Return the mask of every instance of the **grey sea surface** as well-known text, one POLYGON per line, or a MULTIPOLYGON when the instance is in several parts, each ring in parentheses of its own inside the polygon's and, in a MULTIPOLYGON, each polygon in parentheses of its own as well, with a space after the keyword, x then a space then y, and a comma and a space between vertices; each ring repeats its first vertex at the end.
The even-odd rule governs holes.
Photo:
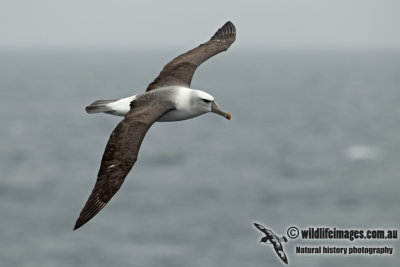
MULTIPOLYGON (((304 229, 313 226, 347 229, 399 229, 400 216, 400 52, 368 51, 238 51, 233 49, 213 58, 198 68, 191 87, 210 92, 222 107, 232 113, 231 121, 211 113, 188 121, 154 124, 145 138, 137 162, 120 190, 106 207, 93 219, 76 232, 71 230, 94 185, 105 145, 111 132, 122 118, 104 114, 91 115, 85 114, 84 107, 95 100, 120 98, 143 92, 167 62, 182 51, 41 51, 1 50, 0 55, 0 226, 0 266, 37 267, 92 266, 283 266, 271 245, 258 243, 262 235, 252 224, 258 221, 281 237, 291 225, 304 229)), ((399 240, 307 241, 297 238, 283 244, 291 266, 399 266, 399 240), (295 253, 296 246, 316 246, 320 244, 331 246, 393 247, 395 255, 300 255, 295 253)))

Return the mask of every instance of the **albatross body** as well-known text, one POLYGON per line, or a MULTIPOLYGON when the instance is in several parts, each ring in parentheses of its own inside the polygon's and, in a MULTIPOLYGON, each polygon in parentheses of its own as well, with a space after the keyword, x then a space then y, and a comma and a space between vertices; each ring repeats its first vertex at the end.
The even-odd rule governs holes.
POLYGON ((200 90, 197 90, 180 86, 170 86, 161 88, 154 92, 154 91, 128 97, 116 100, 99 100, 93 103, 85 109, 89 113, 95 113, 102 112, 119 116, 125 116, 131 109, 130 105, 133 100, 138 100, 145 95, 154 94, 154 98, 162 98, 159 100, 166 102, 170 102, 174 105, 175 109, 167 113, 157 120, 160 122, 179 121, 193 118, 208 112, 214 112, 229 119, 231 115, 227 112, 223 111, 216 103, 213 97, 209 94, 200 90))
POLYGON ((193 118, 209 112, 215 113, 228 119, 232 116, 216 104, 214 97, 203 91, 190 88, 192 77, 197 67, 212 56, 228 49, 235 40, 236 34, 235 27, 231 22, 227 22, 215 33, 209 41, 175 58, 164 67, 157 78, 148 86, 146 92, 121 99, 107 100, 99 100, 86 107, 87 113, 106 113, 124 117, 111 134, 104 152, 95 186, 76 222, 74 230, 82 226, 97 214, 107 204, 120 188, 137 159, 140 147, 146 133, 153 123, 157 121, 167 122, 184 120, 193 118))

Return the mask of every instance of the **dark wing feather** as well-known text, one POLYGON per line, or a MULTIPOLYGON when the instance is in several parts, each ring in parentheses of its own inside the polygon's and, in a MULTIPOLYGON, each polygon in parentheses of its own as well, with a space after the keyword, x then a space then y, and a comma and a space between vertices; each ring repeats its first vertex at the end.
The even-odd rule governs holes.
POLYGON ((149 84, 146 91, 168 86, 177 85, 186 87, 190 87, 191 81, 196 68, 202 63, 213 56, 223 51, 226 51, 235 40, 236 34, 236 29, 232 22, 228 21, 215 33, 209 41, 177 57, 167 64, 164 67, 157 78, 153 82, 149 84))
POLYGON ((274 244, 274 248, 280 259, 287 264, 288 264, 288 260, 286 255, 283 250, 283 247, 281 245, 278 247, 277 248, 276 244, 274 244))
POLYGON ((97 180, 94 188, 79 216, 75 224, 74 230, 82 226, 92 218, 106 205, 119 189, 123 183, 125 178, 133 166, 136 161, 140 147, 145 135, 152 124, 160 118, 160 117, 174 108, 172 103, 160 103, 159 99, 152 94, 147 94, 131 103, 131 110, 121 122, 116 127, 110 137, 104 152, 97 180))
POLYGON ((255 227, 264 233, 267 234, 268 229, 267 229, 263 226, 262 225, 257 223, 253 223, 255 227))

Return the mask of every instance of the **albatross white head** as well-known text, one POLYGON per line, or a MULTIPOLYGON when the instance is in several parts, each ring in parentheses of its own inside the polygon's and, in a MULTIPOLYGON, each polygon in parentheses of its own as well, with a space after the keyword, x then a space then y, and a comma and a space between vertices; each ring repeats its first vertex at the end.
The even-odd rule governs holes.
POLYGON ((231 118, 231 113, 224 111, 220 106, 219 107, 215 101, 214 97, 207 93, 199 90, 194 90, 192 91, 191 100, 191 109, 198 111, 200 115, 208 112, 212 112, 220 115, 228 119, 229 121, 231 118))
POLYGON ((230 120, 232 115, 228 112, 223 110, 215 101, 214 97, 204 91, 186 88, 179 88, 175 97, 176 109, 168 113, 162 117, 159 121, 175 121, 184 120, 199 116, 205 113, 212 112, 222 116, 230 120))

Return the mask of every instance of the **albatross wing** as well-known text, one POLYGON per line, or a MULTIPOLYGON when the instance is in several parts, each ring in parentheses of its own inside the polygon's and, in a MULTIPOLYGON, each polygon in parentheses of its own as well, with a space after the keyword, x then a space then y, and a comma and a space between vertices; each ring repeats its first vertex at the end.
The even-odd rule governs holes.
POLYGON ((262 225, 257 223, 253 223, 254 226, 261 231, 266 234, 267 234, 268 229, 267 229, 263 226, 262 225))
POLYGON ((236 30, 234 25, 232 22, 228 21, 215 33, 209 41, 177 57, 167 64, 164 67, 157 78, 153 82, 149 84, 146 91, 148 91, 168 86, 177 85, 186 87, 190 87, 191 81, 194 73, 198 66, 205 61, 215 55, 227 50, 235 40, 236 36, 236 30))
POLYGON ((125 178, 133 166, 136 161, 140 147, 145 135, 152 124, 165 114, 175 108, 172 102, 163 100, 163 93, 158 96, 152 93, 143 95, 139 98, 131 103, 131 109, 122 121, 116 127, 110 137, 104 152, 97 180, 94 188, 79 216, 75 225, 74 230, 78 229, 92 218, 106 205, 119 189, 123 183, 125 178))
POLYGON ((278 246, 275 242, 273 245, 276 252, 279 257, 284 263, 288 264, 288 259, 286 255, 283 250, 282 245, 281 246, 280 242, 278 246))

